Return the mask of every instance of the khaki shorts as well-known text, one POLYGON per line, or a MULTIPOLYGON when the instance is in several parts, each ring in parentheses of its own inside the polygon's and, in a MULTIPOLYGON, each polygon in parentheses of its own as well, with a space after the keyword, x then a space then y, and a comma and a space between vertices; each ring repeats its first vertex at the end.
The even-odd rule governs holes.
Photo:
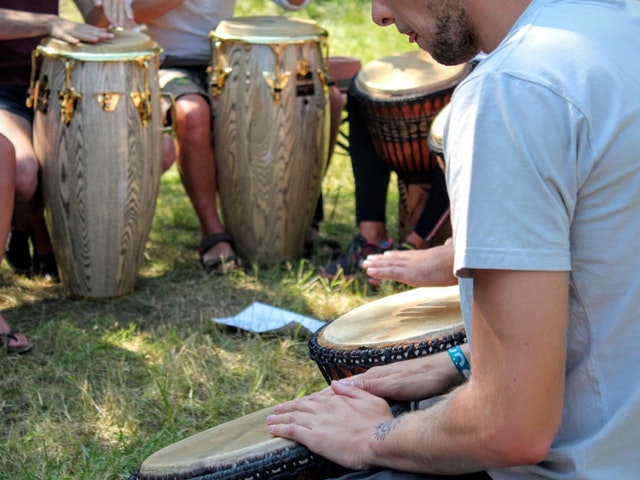
POLYGON ((160 68, 158 77, 160 88, 166 93, 171 93, 176 100, 181 96, 188 94, 199 94, 208 100, 208 91, 206 67, 181 67, 179 68, 160 68))

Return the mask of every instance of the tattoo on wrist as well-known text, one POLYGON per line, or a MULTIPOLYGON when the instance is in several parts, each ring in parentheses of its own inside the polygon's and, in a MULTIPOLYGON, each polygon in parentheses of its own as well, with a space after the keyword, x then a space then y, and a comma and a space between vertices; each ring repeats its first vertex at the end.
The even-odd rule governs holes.
POLYGON ((400 420, 399 418, 395 418, 385 422, 380 423, 376 428, 374 435, 374 439, 384 441, 391 432, 398 424, 400 420))

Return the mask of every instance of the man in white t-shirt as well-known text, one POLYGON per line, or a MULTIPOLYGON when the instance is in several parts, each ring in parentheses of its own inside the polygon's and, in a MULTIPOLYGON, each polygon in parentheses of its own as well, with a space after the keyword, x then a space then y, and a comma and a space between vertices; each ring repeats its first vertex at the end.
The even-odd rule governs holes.
MULTIPOLYGON (((464 318, 470 343, 461 353, 444 353, 373 369, 357 377, 335 382, 322 392, 279 405, 267 422, 273 434, 297 440, 318 454, 354 470, 377 469, 353 474, 349 478, 478 478, 511 479, 634 479, 640 470, 640 378, 634 368, 640 360, 640 263, 636 245, 640 230, 640 1, 626 0, 373 0, 373 19, 381 26, 393 25, 442 63, 457 64, 484 50, 489 56, 457 87, 451 102, 451 114, 444 132, 447 184, 451 202, 453 240, 430 258, 432 265, 449 266, 459 279, 464 318), (386 400, 411 400, 440 395, 470 365, 471 377, 429 408, 393 418, 386 400)), ((446 274, 422 278, 444 279, 446 274)))

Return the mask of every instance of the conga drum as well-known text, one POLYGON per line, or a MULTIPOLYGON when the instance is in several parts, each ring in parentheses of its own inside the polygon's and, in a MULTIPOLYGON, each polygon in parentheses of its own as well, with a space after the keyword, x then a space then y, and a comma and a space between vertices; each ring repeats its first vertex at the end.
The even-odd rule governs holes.
MULTIPOLYGON (((438 63, 425 51, 417 50, 393 55, 367 63, 356 76, 350 100, 362 105, 368 129, 378 156, 388 164, 390 168, 397 173, 399 197, 399 237, 404 238, 413 228, 428 198, 431 176, 438 165, 438 157, 429 150, 428 139, 431 123, 444 106, 448 104, 454 89, 472 69, 470 62, 454 66, 445 66, 438 63)), ((448 237, 445 233, 441 238, 448 237)))
POLYGON ((372 367, 421 357, 444 351, 467 341, 461 312, 458 286, 446 287, 423 287, 392 295, 358 307, 322 327, 312 335, 308 345, 310 358, 316 363, 327 382, 362 373, 372 367))
POLYGON ((295 18, 267 17, 241 17, 224 20, 210 33, 211 45, 210 78, 212 103, 214 112, 213 127, 220 201, 225 227, 235 240, 237 251, 241 257, 262 264, 273 264, 284 260, 300 258, 304 250, 304 241, 312 222, 327 161, 330 124, 326 44, 327 33, 313 21, 295 18))
POLYGON ((143 461, 138 471, 130 476, 130 480, 205 479, 229 480, 276 479, 307 480, 327 478, 343 470, 336 465, 313 453, 304 446, 294 441, 273 436, 267 431, 266 418, 274 409, 270 407, 219 425, 179 441, 156 452, 143 461))
POLYGON ((120 296, 133 290, 150 230, 160 185, 163 125, 157 76, 159 47, 145 35, 129 31, 117 31, 114 39, 94 44, 71 45, 57 39, 47 39, 33 52, 32 86, 36 76, 36 61, 43 60, 31 99, 35 102, 34 145, 41 167, 45 215, 58 265, 62 285, 69 296, 95 298, 120 296))

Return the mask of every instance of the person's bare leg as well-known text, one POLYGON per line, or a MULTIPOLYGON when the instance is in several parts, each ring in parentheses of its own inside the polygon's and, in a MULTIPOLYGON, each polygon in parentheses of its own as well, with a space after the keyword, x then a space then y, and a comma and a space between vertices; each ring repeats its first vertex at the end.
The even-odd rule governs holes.
POLYGON ((381 245, 389 239, 388 234, 386 229, 386 225, 384 222, 364 221, 359 223, 359 233, 366 239, 368 243, 375 245, 381 245))
POLYGON ((428 246, 428 242, 418 234, 415 231, 411 231, 406 237, 404 241, 410 243, 416 249, 423 249, 428 246))
MULTIPOLYGON (((202 240, 213 234, 225 232, 219 217, 217 205, 217 184, 214 152, 210 137, 211 127, 211 113, 207 101, 199 95, 189 94, 180 97, 176 102, 176 115, 177 151, 178 167, 184 187, 191 201, 201 226, 202 240)), ((226 242, 220 242, 209 250, 203 257, 204 263, 209 263, 224 257, 230 257, 235 254, 230 244, 226 242)))
POLYGON ((172 137, 168 133, 164 133, 162 138, 163 144, 162 167, 162 171, 163 173, 169 169, 173 164, 176 158, 176 150, 175 143, 172 137))
MULTIPOLYGON (((0 176, 0 245, 5 246, 11 226, 11 220, 14 204, 14 189, 16 172, 15 161, 15 151, 10 141, 5 137, 0 134, 0 172, 3 172, 0 176)), ((15 333, 15 338, 8 338, 3 341, 8 342, 9 347, 16 349, 25 348, 31 344, 25 335, 15 333)), ((0 332, 5 334, 11 332, 11 327, 4 317, 0 313, 0 332)), ((5 250, 3 247, 0 254, 1 261, 5 250)))

